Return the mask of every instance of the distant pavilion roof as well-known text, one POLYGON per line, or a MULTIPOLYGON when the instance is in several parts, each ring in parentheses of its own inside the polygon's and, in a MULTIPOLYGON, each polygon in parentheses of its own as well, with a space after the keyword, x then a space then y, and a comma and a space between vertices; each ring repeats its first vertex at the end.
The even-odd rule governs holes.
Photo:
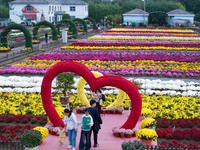
MULTIPOLYGON (((134 9, 123 14, 124 15, 140 15, 144 14, 144 11, 138 8, 134 9)), ((149 15, 149 13, 145 11, 145 15, 149 15)))
POLYGON ((189 15, 193 16, 195 15, 191 13, 182 9, 176 9, 167 13, 169 15, 189 15))

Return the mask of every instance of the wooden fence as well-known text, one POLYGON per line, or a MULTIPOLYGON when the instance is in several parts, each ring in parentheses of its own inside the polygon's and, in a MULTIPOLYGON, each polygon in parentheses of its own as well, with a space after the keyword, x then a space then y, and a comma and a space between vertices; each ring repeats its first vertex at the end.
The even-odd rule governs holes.
POLYGON ((184 147, 177 148, 179 147, 168 147, 154 146, 156 147, 150 146, 151 147, 147 146, 146 150, 200 150, 199 148, 193 148, 195 147, 191 148, 187 148, 185 147, 183 148, 184 147))
POLYGON ((2 140, 1 142, 0 140, 0 150, 24 150, 25 148, 23 146, 21 141, 16 141, 8 140, 10 141, 6 140, 7 141, 2 140))
POLYGON ((12 53, 12 51, 5 54, 1 54, 0 57, 0 62, 6 61, 10 59, 14 59, 14 58, 22 56, 28 54, 38 51, 39 51, 39 45, 35 46, 33 46, 33 49, 29 50, 23 50, 13 51, 12 53))
POLYGON ((47 49, 47 51, 49 47, 50 48, 57 47, 63 45, 62 39, 59 39, 58 41, 46 43, 44 44, 42 44, 42 49, 45 49, 43 50, 47 49))
MULTIPOLYGON (((24 150, 25 148, 23 146, 21 141, 16 141, 8 140, 10 141, 6 140, 8 141, 1 140, 3 141, 0 141, 0 150, 24 150)), ((156 147, 150 146, 152 147, 147 146, 146 150, 200 150, 199 148, 187 148, 183 147, 185 148, 171 147, 163 147, 163 148, 159 146, 154 146, 156 147)))

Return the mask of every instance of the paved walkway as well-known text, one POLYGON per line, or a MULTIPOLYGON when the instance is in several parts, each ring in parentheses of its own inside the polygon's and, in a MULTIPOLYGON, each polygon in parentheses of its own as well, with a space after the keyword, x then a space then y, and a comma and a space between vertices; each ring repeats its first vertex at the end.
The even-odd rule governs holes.
MULTIPOLYGON (((101 126, 102 129, 99 132, 98 139, 99 147, 95 148, 92 147, 91 150, 122 150, 121 147, 122 142, 131 140, 132 141, 136 140, 136 137, 128 138, 118 138, 113 135, 112 130, 113 127, 120 126, 127 120, 128 116, 128 111, 124 111, 122 115, 112 114, 107 114, 103 115, 102 113, 102 119, 103 123, 101 126)), ((66 139, 66 143, 64 147, 61 147, 58 142, 58 136, 52 135, 49 134, 49 135, 43 142, 39 147, 38 150, 67 150, 67 148, 69 144, 67 137, 66 139)), ((78 129, 78 131, 76 145, 76 150, 78 150, 78 146, 80 138, 81 127, 79 124, 78 129)), ((78 117, 77 118, 79 122, 82 115, 82 114, 74 114, 78 117)), ((94 145, 93 136, 93 134, 91 140, 92 146, 94 145)), ((157 145, 157 141, 156 141, 151 144, 156 145, 157 145)), ((140 123, 140 122, 138 122, 137 126, 139 129, 140 123)))

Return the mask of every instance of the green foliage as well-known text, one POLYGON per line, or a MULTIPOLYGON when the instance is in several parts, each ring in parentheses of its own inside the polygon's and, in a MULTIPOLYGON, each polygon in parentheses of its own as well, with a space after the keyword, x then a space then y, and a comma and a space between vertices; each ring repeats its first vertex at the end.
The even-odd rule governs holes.
POLYGON ((200 12, 196 14, 195 15, 195 20, 200 22, 200 12))
POLYGON ((113 22, 117 24, 120 24, 122 21, 122 15, 120 14, 115 14, 113 17, 113 22))
POLYGON ((22 25, 25 25, 25 22, 21 22, 22 25))
POLYGON ((137 26, 136 25, 134 22, 130 25, 133 27, 137 26))
POLYGON ((39 27, 43 25, 46 26, 50 27, 52 31, 52 40, 58 40, 56 27, 51 23, 47 21, 43 21, 38 23, 37 23, 34 28, 33 31, 33 38, 34 40, 38 40, 38 29, 41 28, 39 27))
POLYGON ((9 9, 4 6, 0 5, 0 18, 9 18, 9 9))
POLYGON ((84 20, 88 20, 92 22, 94 31, 96 28, 96 23, 94 19, 90 17, 86 17, 85 19, 84 17, 84 20))
POLYGON ((200 24, 199 27, 200 29, 200 24))
POLYGON ((81 22, 81 24, 82 24, 84 28, 84 32, 85 32, 89 31, 87 29, 87 25, 84 19, 78 18, 76 18, 72 21, 76 22, 75 21, 81 22))
POLYGON ((140 22, 139 25, 139 27, 143 27, 144 25, 144 23, 140 22))
POLYGON ((126 23, 125 25, 123 22, 122 27, 126 27, 126 23))
POLYGON ((25 147, 30 148, 36 147, 41 144, 42 137, 42 133, 41 135, 40 131, 35 130, 31 129, 32 130, 25 130, 23 134, 22 135, 22 143, 25 147))
POLYGON ((154 27, 157 28, 160 26, 158 24, 154 24, 154 27))
POLYGON ((179 26, 182 28, 184 28, 184 25, 182 24, 179 26))
POLYGON ((72 29, 73 35, 75 38, 77 35, 77 28, 75 24, 72 20, 66 19, 64 20, 62 20, 56 25, 59 36, 60 34, 60 29, 61 23, 70 24, 69 31, 71 31, 72 29))
POLYGON ((146 28, 148 26, 146 24, 142 24, 144 25, 142 26, 146 28))
POLYGON ((74 74, 72 73, 62 73, 58 75, 56 79, 56 89, 58 93, 61 91, 62 91, 62 95, 63 93, 65 97, 67 92, 71 92, 72 87, 73 89, 73 84, 75 83, 74 78, 74 74))
POLYGON ((122 148, 122 150, 145 150, 147 148, 145 144, 142 142, 138 141, 134 140, 136 141, 131 142, 133 141, 123 142, 121 146, 122 148))
POLYGON ((71 20, 71 18, 69 14, 63 14, 62 16, 62 20, 68 19, 71 20))
POLYGON ((167 27, 170 28, 172 26, 169 24, 167 24, 167 27))
POLYGON ((23 32, 25 37, 26 37, 25 46, 26 48, 31 47, 32 49, 32 37, 28 29, 24 26, 20 24, 12 23, 10 24, 4 28, 2 33, 1 34, 1 46, 5 47, 9 46, 7 44, 7 36, 9 32, 13 29, 15 29, 19 30, 23 32))

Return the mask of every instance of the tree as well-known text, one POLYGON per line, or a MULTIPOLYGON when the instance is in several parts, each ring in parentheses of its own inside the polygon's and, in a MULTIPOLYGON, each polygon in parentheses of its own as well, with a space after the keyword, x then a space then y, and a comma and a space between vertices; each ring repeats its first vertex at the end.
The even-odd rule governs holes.
POLYGON ((9 9, 2 5, 0 5, 0 18, 9 18, 9 9))
POLYGON ((70 19, 71 21, 71 18, 69 14, 63 14, 62 16, 62 20, 70 19))

